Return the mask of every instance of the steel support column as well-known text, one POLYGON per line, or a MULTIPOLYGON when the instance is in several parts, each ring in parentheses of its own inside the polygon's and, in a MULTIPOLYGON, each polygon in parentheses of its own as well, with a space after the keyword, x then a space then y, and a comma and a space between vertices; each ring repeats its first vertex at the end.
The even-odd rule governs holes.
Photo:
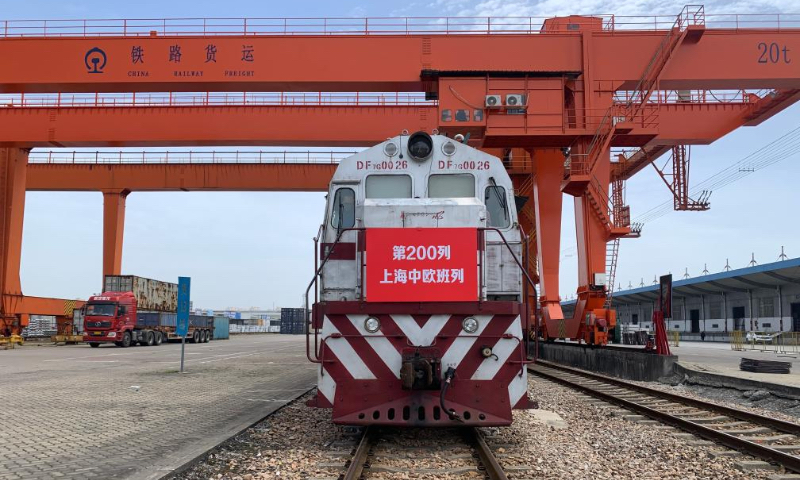
POLYGON ((530 152, 534 165, 533 190, 536 224, 536 235, 540 281, 540 300, 541 310, 544 320, 560 320, 564 318, 560 303, 559 286, 560 241, 562 208, 562 193, 559 187, 564 173, 564 155, 560 149, 541 149, 530 152))
POLYGON ((103 213, 103 276, 108 275, 121 275, 124 228, 126 198, 130 192, 127 190, 115 191, 103 191, 104 208, 103 213))
POLYGON ((578 299, 573 317, 567 329, 569 336, 573 338, 582 337, 585 313, 603 309, 606 301, 606 294, 599 285, 595 285, 594 274, 606 274, 606 245, 610 238, 609 233, 603 219, 597 214, 595 209, 606 209, 608 204, 596 205, 594 198, 608 199, 610 176, 610 152, 606 151, 598 160, 594 175, 593 182, 584 194, 574 198, 574 206, 577 244, 578 276, 578 299), (598 193, 595 198, 589 189, 596 188, 598 193))
POLYGON ((18 305, 22 303, 22 296, 20 276, 20 269, 25 198, 28 150, 13 148, 2 148, 0 152, 0 294, 2 298, 0 305, 0 334, 17 333, 27 323, 26 319, 16 315, 18 305))

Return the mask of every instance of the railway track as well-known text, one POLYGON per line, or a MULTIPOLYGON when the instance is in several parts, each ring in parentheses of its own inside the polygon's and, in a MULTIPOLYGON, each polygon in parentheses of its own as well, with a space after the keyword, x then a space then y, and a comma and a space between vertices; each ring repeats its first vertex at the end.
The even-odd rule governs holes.
POLYGON ((685 431, 733 450, 718 452, 722 455, 734 455, 737 451, 763 461, 782 466, 788 471, 800 473, 800 425, 789 422, 670 393, 591 373, 543 361, 528 367, 530 373, 580 391, 640 415, 685 431))
POLYGON ((437 478, 446 476, 463 475, 473 478, 485 478, 489 480, 509 480, 478 429, 469 427, 446 429, 398 429, 375 427, 368 427, 364 432, 356 448, 344 474, 340 476, 340 480, 354 480, 382 476, 392 478, 393 474, 406 473, 428 474, 437 478))

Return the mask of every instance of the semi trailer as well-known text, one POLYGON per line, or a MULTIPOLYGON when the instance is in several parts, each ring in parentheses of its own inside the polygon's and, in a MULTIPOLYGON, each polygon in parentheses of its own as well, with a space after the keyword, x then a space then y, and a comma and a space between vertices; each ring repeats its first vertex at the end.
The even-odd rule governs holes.
MULTIPOLYGON (((155 346, 167 341, 181 338, 176 334, 177 322, 177 284, 133 276, 106 275, 104 278, 103 291, 100 295, 90 296, 84 308, 84 340, 92 347, 98 347, 102 343, 112 343, 121 347, 128 347, 132 345, 155 346)), ((196 315, 190 315, 189 328, 186 336, 186 340, 194 343, 204 343, 213 338, 214 322, 212 317, 196 315)))

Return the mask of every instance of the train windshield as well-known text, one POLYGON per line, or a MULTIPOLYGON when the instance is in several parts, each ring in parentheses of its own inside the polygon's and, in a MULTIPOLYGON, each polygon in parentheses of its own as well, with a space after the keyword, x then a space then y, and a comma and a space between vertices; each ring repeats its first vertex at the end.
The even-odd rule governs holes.
POLYGON ((475 197, 475 177, 471 174, 434 174, 429 177, 428 184, 428 198, 471 198, 475 197))
POLYGON ((113 317, 116 312, 116 304, 106 303, 99 304, 87 304, 85 316, 108 316, 113 317))
POLYGON ((412 194, 412 183, 410 175, 369 175, 366 179, 366 198, 376 199, 397 198, 411 198, 412 194))
POLYGON ((352 188, 341 188, 336 191, 331 216, 331 226, 338 229, 351 228, 355 225, 355 194, 352 188))
POLYGON ((507 208, 506 193, 505 188, 498 186, 488 186, 485 192, 485 203, 488 214, 488 226, 496 228, 507 228, 510 223, 509 213, 507 208))

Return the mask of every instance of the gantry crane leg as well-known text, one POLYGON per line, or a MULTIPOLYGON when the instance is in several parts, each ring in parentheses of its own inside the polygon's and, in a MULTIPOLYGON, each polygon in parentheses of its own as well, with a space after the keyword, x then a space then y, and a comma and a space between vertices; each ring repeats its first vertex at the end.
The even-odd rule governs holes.
POLYGON ((558 336, 559 325, 563 325, 564 319, 559 296, 559 274, 562 204, 562 193, 559 187, 563 178, 565 157, 561 149, 537 149, 530 152, 534 165, 533 186, 533 196, 535 212, 537 249, 540 283, 539 300, 543 331, 551 336, 558 336))
POLYGON ((22 302, 22 296, 20 276, 20 268, 22 245, 22 234, 24 213, 28 156, 28 150, 13 148, 1 148, 0 153, 0 298, 0 336, 18 335, 27 322, 27 316, 18 315, 19 306, 22 302))
POLYGON ((124 229, 126 199, 129 192, 128 190, 114 190, 112 191, 103 191, 104 208, 103 227, 103 275, 120 275, 121 271, 124 229))

